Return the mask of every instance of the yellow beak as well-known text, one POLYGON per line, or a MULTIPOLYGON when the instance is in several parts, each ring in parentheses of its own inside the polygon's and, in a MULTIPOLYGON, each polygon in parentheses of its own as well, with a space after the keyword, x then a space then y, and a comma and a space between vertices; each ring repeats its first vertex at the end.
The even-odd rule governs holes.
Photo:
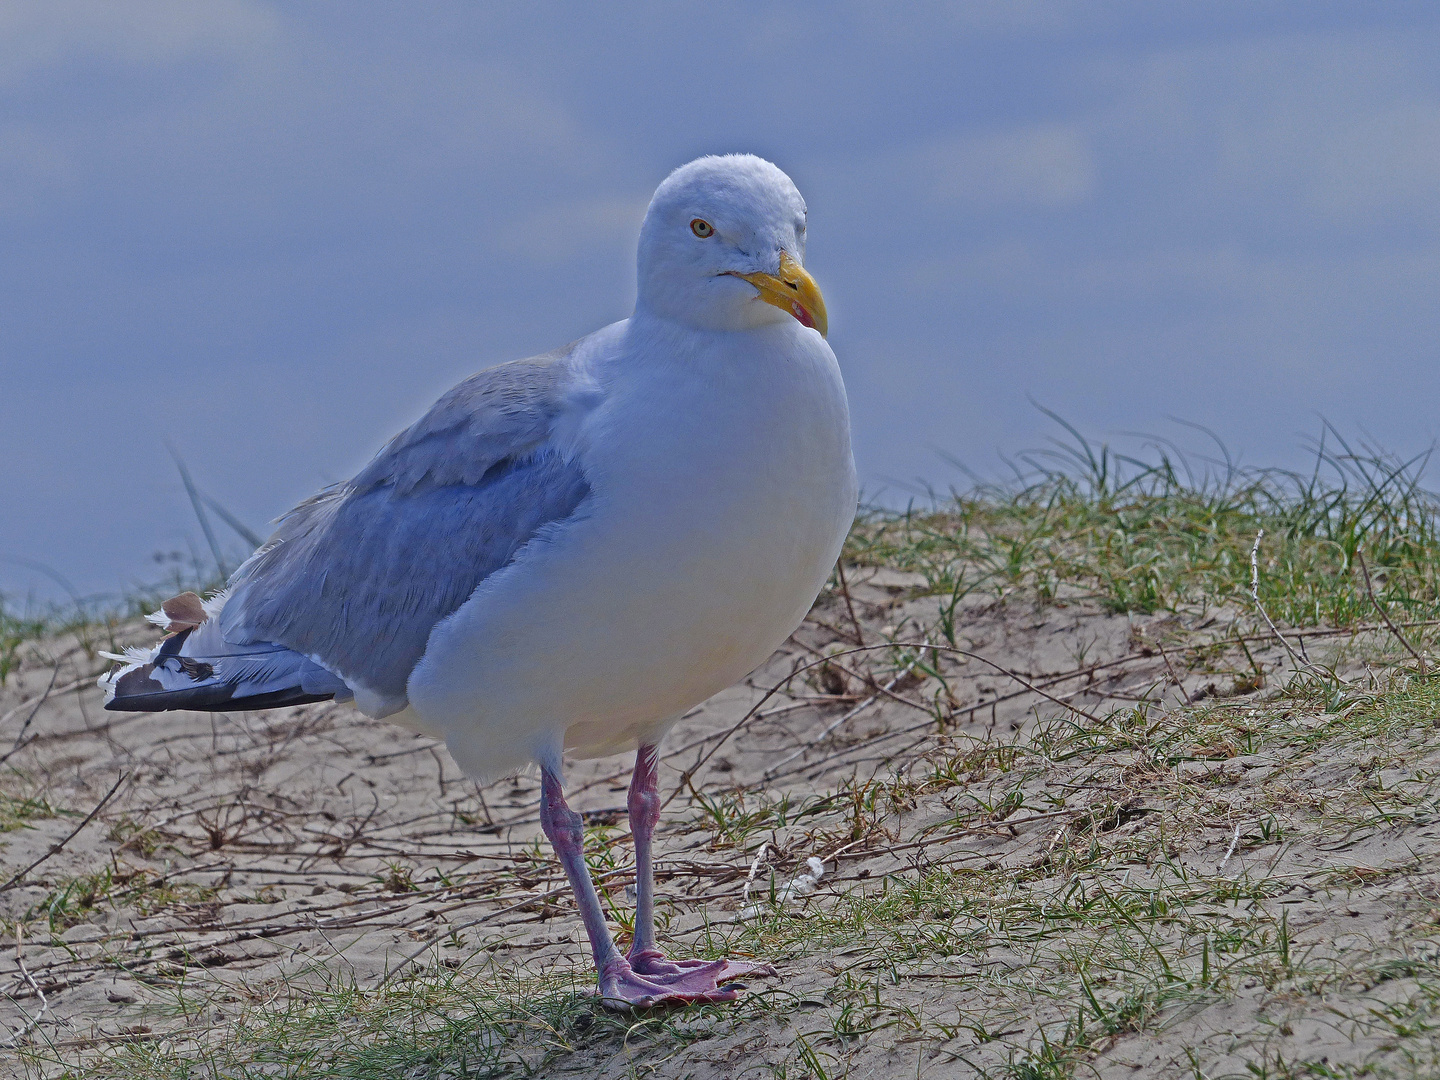
POLYGON ((826 308, 819 288, 803 267, 786 252, 781 252, 778 276, 760 272, 737 275, 756 287, 762 300, 788 312, 804 325, 818 330, 823 337, 827 334, 828 322, 826 308))

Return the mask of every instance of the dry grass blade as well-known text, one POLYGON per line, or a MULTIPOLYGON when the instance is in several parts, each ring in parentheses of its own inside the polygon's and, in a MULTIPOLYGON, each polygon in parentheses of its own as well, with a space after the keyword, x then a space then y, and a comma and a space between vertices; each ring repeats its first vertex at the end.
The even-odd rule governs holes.
POLYGON ((1375 595, 1370 573, 1363 554, 1363 549, 1357 548, 1356 558, 1364 577, 1367 594, 1388 629, 1417 662, 1421 675, 1427 674, 1427 667, 1425 660, 1393 622, 1385 608, 1375 595))

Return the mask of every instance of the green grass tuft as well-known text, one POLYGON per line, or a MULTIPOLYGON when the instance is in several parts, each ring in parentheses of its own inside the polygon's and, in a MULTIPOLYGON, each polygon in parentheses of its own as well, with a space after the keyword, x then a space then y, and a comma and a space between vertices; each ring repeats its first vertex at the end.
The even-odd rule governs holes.
POLYGON ((1183 462, 1164 452, 1150 463, 1095 447, 1075 432, 1074 440, 1045 456, 1031 456, 1013 486, 980 485, 927 511, 871 512, 857 526, 846 552, 858 562, 920 572, 930 593, 955 599, 974 593, 1093 598, 1113 612, 1205 612, 1218 606, 1250 603, 1251 551, 1261 531, 1259 594, 1273 617, 1294 626, 1348 626, 1374 615, 1355 557, 1363 548, 1381 599, 1401 618, 1420 620, 1440 616, 1440 503, 1420 483, 1428 456, 1401 461, 1381 452, 1319 446, 1311 473, 1234 468, 1194 478, 1183 462))

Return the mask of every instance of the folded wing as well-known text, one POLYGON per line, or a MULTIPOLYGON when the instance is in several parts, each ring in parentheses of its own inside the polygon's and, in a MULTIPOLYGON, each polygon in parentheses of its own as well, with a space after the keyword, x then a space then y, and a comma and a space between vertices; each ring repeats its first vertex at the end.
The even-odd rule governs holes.
POLYGON ((482 371, 445 394, 422 419, 390 442, 354 479, 322 491, 281 518, 275 533, 231 578, 226 593, 206 603, 200 617, 182 604, 184 619, 155 618, 176 633, 155 649, 125 657, 125 668, 105 678, 107 708, 132 710, 261 708, 359 694, 367 712, 383 717, 405 708, 407 678, 424 653, 433 626, 463 605, 481 581, 511 561, 526 544, 543 543, 582 509, 590 489, 585 474, 554 437, 562 420, 593 406, 599 393, 573 365, 568 349, 482 371))

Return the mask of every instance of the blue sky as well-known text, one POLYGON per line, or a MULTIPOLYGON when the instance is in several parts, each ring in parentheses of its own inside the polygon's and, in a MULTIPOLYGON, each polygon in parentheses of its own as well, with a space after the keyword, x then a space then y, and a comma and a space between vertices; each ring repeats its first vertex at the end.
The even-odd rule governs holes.
POLYGON ((1440 7, 1431 3, 1101 2, 533 5, 12 0, 0 9, 0 592, 53 596, 56 587, 19 559, 44 562, 86 592, 114 592, 157 575, 151 553, 184 547, 198 534, 165 444, 180 450, 203 488, 256 528, 322 484, 348 475, 449 385, 482 366, 548 349, 629 313, 635 236, 648 194, 671 168, 701 153, 746 150, 772 158, 795 178, 810 205, 809 266, 825 292, 851 396, 858 462, 868 490, 901 497, 913 481, 960 482, 947 454, 984 473, 1054 432, 1033 398, 1102 440, 1148 430, 1204 448, 1174 417, 1210 426, 1251 464, 1294 464, 1321 416, 1401 452, 1423 449, 1440 433, 1440 7))

